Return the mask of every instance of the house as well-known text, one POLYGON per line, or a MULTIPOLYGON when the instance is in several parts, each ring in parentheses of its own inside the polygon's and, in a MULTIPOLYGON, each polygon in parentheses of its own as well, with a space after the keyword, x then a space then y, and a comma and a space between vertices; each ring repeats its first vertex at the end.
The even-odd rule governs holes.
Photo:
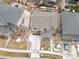
POLYGON ((65 3, 65 5, 69 6, 70 4, 71 6, 75 4, 79 5, 79 0, 65 0, 66 5, 65 3))
POLYGON ((67 40, 79 41, 79 35, 78 30, 79 32, 79 25, 78 27, 79 23, 79 13, 73 12, 69 12, 65 11, 61 13, 61 17, 62 27, 62 37, 67 40))
POLYGON ((44 35, 45 31, 47 33, 52 33, 52 36, 55 32, 56 22, 56 20, 57 22, 56 17, 53 13, 54 12, 46 12, 38 10, 34 10, 31 15, 31 23, 30 27, 31 27, 33 33, 40 32, 38 33, 42 32, 41 33, 43 32, 44 35))
MULTIPOLYGON (((79 30, 79 13, 74 12, 70 12, 64 11, 61 13, 61 18, 62 32, 62 37, 64 48, 66 47, 67 48, 68 47, 67 51, 75 52, 73 54, 77 55, 75 54, 76 52, 74 51, 76 51, 78 45, 78 48, 79 48, 78 44, 79 46, 78 42, 79 44, 79 32, 78 34, 79 30), (71 48, 72 46, 76 46, 73 48, 71 48), (73 50, 74 48, 75 50, 73 50)), ((65 50, 66 50, 66 49, 65 48, 65 50)), ((79 50, 79 49, 78 49, 78 50, 79 50)))
MULTIPOLYGON (((32 35, 36 35, 34 36, 38 35, 41 36, 41 40, 40 38, 41 42, 41 49, 44 49, 42 48, 49 50, 53 50, 53 47, 52 45, 57 43, 57 42, 54 41, 58 41, 59 43, 60 39, 61 38, 55 38, 60 36, 59 35, 59 34, 56 34, 56 29, 57 29, 58 25, 58 21, 57 23, 58 19, 57 16, 58 18, 58 14, 54 12, 50 12, 38 10, 34 10, 31 15, 31 23, 30 27, 32 31, 32 35), (55 33, 56 35, 55 37, 55 33), (43 43, 42 44, 42 42, 43 42, 43 43), (46 42, 47 42, 47 43, 46 44, 46 42), (50 45, 50 44, 51 44, 51 45, 50 45)), ((58 51, 60 50, 57 50, 58 48, 56 50, 58 51)), ((54 47, 55 49, 55 45, 54 47)))
MULTIPOLYGON (((57 23, 58 18, 57 20, 57 14, 55 12, 51 12, 43 11, 36 9, 37 10, 33 10, 33 12, 31 14, 31 22, 30 26, 31 30, 33 36, 41 36, 40 40, 41 40, 40 46, 41 44, 41 49, 47 49, 47 50, 51 49, 51 51, 53 46, 50 46, 50 44, 53 45, 51 44, 55 44, 54 43, 50 43, 51 41, 54 42, 55 38, 54 34, 56 33, 57 23), (42 44, 42 42, 43 42, 43 43, 42 44), (47 42, 47 43, 46 44, 46 42, 47 42), (50 47, 50 48, 49 49, 49 47, 50 47)), ((33 38, 33 40, 34 40, 34 39, 33 38)), ((39 42, 39 41, 38 40, 38 42, 39 42)))
POLYGON ((26 10, 26 8, 24 9, 25 6, 19 4, 19 3, 14 2, 10 5, 13 7, 23 9, 23 13, 21 17, 23 19, 20 19, 24 21, 20 21, 23 23, 20 25, 27 26, 25 27, 29 28, 30 18, 31 11, 26 10))
POLYGON ((0 35, 7 35, 12 33, 15 32, 22 22, 23 18, 22 20, 23 10, 18 8, 13 7, 3 4, 1 4, 0 7, 0 35))

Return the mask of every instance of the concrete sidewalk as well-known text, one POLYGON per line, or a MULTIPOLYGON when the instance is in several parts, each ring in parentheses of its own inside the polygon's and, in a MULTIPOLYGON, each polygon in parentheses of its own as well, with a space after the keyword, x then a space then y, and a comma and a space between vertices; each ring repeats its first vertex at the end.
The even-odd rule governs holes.
POLYGON ((46 58, 33 58, 21 57, 12 57, 4 56, 0 56, 0 59, 48 59, 46 58))

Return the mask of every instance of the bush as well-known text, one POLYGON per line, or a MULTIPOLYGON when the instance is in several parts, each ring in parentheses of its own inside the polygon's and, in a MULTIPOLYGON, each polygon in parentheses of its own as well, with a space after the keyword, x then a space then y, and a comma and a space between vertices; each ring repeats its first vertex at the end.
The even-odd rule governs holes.
POLYGON ((12 39, 17 39, 18 37, 16 32, 15 32, 10 35, 12 39))
POLYGON ((3 39, 7 39, 7 36, 3 35, 0 35, 0 38, 3 39))
POLYGON ((69 7, 71 11, 74 10, 76 11, 74 12, 79 12, 79 5, 74 5, 76 6, 69 6, 69 7))

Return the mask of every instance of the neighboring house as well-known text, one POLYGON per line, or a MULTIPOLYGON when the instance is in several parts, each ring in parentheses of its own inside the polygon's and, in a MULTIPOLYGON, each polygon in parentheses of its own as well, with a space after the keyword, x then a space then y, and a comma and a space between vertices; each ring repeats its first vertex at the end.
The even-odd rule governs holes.
POLYGON ((19 27, 23 19, 22 18, 23 12, 24 11, 18 8, 13 7, 3 4, 1 4, 0 7, 0 34, 3 35, 7 35, 12 33, 16 31, 18 27, 18 25, 19 27))
POLYGON ((23 26, 27 26, 25 27, 29 28, 30 18, 30 16, 31 12, 25 9, 22 8, 24 7, 24 6, 18 3, 14 2, 10 5, 13 7, 19 8, 24 10, 23 11, 22 18, 21 16, 22 21, 21 21, 23 26))
POLYGON ((69 0, 70 3, 77 3, 79 1, 77 0, 69 0))
POLYGON ((57 20, 55 14, 52 12, 47 12, 36 10, 35 9, 31 15, 31 25, 30 26, 32 30, 33 35, 34 34, 41 34, 42 37, 46 37, 49 38, 53 37, 53 34, 55 34, 55 29, 57 24, 56 23, 57 20))
POLYGON ((76 55, 77 53, 76 52, 77 46, 79 42, 79 13, 74 12, 70 12, 65 11, 61 12, 61 18, 62 32, 62 39, 65 52, 66 51, 71 52, 71 54, 72 54, 76 55))
POLYGON ((6 25, 0 25, 0 35, 7 35, 15 31, 14 30, 13 28, 12 30, 6 25))
POLYGON ((79 13, 73 12, 67 12, 65 11, 61 13, 61 20, 62 24, 61 22, 62 26, 62 36, 63 40, 74 41, 79 41, 79 25, 78 27, 79 23, 79 13))
POLYGON ((66 5, 70 5, 77 4, 79 5, 79 0, 65 0, 66 5))

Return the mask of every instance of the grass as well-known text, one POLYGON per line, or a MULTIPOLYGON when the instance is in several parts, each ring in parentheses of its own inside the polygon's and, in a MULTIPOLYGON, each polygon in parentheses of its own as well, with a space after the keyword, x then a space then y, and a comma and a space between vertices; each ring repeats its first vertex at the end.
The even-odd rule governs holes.
POLYGON ((23 53, 14 53, 8 52, 0 51, 0 56, 6 56, 17 57, 30 57, 30 54, 28 53, 24 54, 26 53, 21 54, 23 53))
MULTIPOLYGON (((23 41, 19 43, 14 40, 11 40, 8 45, 7 48, 18 49, 27 49, 27 45, 25 44, 28 42, 24 41, 23 41)), ((4 47, 6 43, 7 39, 0 39, 0 47, 4 47)))
POLYGON ((71 11, 75 10, 75 12, 79 12, 79 5, 74 5, 76 6, 69 6, 69 7, 71 11))
MULTIPOLYGON (((19 43, 18 44, 15 40, 11 40, 7 48, 18 49, 22 49, 20 50, 25 49, 27 49, 26 43, 28 43, 24 41, 19 43)), ((29 53, 16 53, 8 52, 0 51, 0 56, 6 56, 19 57, 30 57, 29 53)), ((0 47, 4 47, 7 40, 7 39, 0 38, 0 47)))
MULTIPOLYGON (((11 40, 7 48, 18 49, 27 49, 26 43, 27 42, 23 41, 19 43, 18 44, 15 40, 11 40)), ((0 56, 5 56, 18 57, 30 57, 30 54, 28 53, 18 53, 8 52, 0 51, 0 56)), ((47 54, 42 54, 44 55, 40 57, 42 58, 55 59, 62 59, 62 57, 60 56, 47 54)), ((44 41, 44 45, 42 42, 43 46, 42 47, 46 49, 51 47, 50 46, 49 42, 50 44, 49 39, 48 41, 44 41)), ((0 39, 0 47, 4 47, 5 44, 7 40, 5 39, 0 39)))
POLYGON ((4 39, 0 38, 0 47, 4 47, 6 42, 6 39, 4 39))
POLYGON ((41 58, 45 58, 52 59, 62 59, 62 57, 57 55, 53 55, 47 54, 42 54, 41 58))
POLYGON ((79 53, 77 51, 77 55, 79 58, 79 53))
POLYGON ((18 49, 27 49, 27 46, 25 41, 19 43, 14 40, 11 40, 7 48, 18 49))

